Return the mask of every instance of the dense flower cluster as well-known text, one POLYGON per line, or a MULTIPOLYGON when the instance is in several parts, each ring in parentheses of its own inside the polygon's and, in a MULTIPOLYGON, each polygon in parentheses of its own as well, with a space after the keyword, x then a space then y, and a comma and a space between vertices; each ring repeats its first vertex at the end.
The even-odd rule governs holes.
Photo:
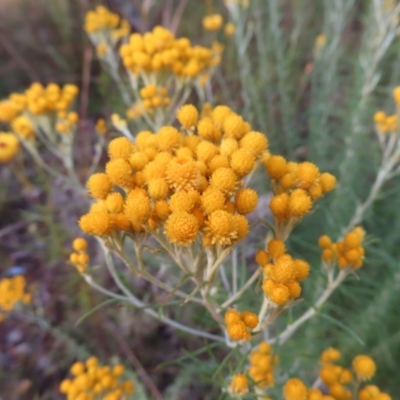
POLYGON ((8 278, 4 278, 0 280, 0 321, 4 319, 6 313, 11 311, 18 302, 26 304, 30 303, 32 298, 31 294, 26 291, 26 281, 23 275, 18 275, 13 277, 8 278))
POLYGON ((97 358, 91 357, 84 362, 76 362, 71 366, 70 371, 73 377, 62 381, 60 385, 60 391, 66 395, 68 400, 121 400, 129 398, 134 389, 132 383, 127 380, 122 382, 122 376, 125 370, 121 363, 114 366, 101 366, 97 358))
POLYGON ((183 126, 181 131, 172 126, 164 126, 155 134, 148 131, 139 132, 134 143, 123 137, 112 140, 109 145, 110 160, 106 165, 105 173, 93 174, 87 184, 90 196, 97 200, 88 213, 81 218, 79 223, 84 232, 101 236, 110 234, 112 230, 131 231, 156 230, 165 234, 169 242, 185 246, 191 245, 201 233, 203 245, 230 246, 244 238, 250 230, 246 216, 254 210, 258 201, 258 195, 254 190, 244 187, 243 178, 252 172, 269 143, 262 133, 251 131, 250 125, 226 106, 218 106, 213 109, 210 117, 198 118, 198 111, 192 106, 184 106, 177 115, 183 126), (119 207, 110 208, 108 196, 119 197, 119 207), (190 131, 185 126, 193 126, 190 131))
POLYGON ((236 310, 232 309, 227 311, 225 315, 225 321, 227 326, 227 330, 228 334, 231 339, 236 341, 243 340, 251 340, 251 330, 257 327, 259 320, 257 315, 253 313, 248 311, 244 311, 240 313, 236 310))
POLYGON ((230 384, 228 388, 229 393, 234 396, 243 395, 247 393, 248 393, 248 380, 245 374, 236 374, 232 376, 232 378, 230 384))
POLYGON ((7 163, 11 161, 18 154, 20 149, 19 142, 16 136, 12 133, 0 132, 0 163, 7 163))
POLYGON ((363 240, 366 232, 360 227, 355 227, 354 229, 346 234, 342 241, 335 242, 334 244, 327 234, 320 237, 318 243, 322 250, 322 259, 325 264, 330 267, 334 265, 337 262, 340 268, 350 268, 357 269, 362 266, 365 251, 362 245, 363 240))
POLYGON ((92 35, 98 33, 103 33, 111 32, 112 36, 116 39, 123 37, 128 35, 130 31, 130 26, 127 20, 122 19, 116 14, 110 11, 105 7, 100 5, 96 7, 96 9, 88 12, 85 17, 85 23, 84 28, 87 33, 92 35))
POLYGON ((75 265, 75 266, 79 272, 84 273, 86 270, 87 266, 89 262, 89 256, 86 251, 88 246, 87 242, 85 239, 81 238, 77 238, 73 241, 72 246, 74 251, 70 256, 70 262, 75 265))
POLYGON ((271 347, 267 342, 261 342, 257 349, 252 352, 250 356, 250 365, 248 371, 249 375, 257 387, 261 388, 265 388, 274 385, 274 368, 278 361, 278 357, 273 355, 271 347))
POLYGON ((149 74, 162 72, 167 76, 172 74, 182 78, 188 78, 192 79, 208 73, 210 69, 219 64, 220 60, 220 54, 208 48, 201 46, 193 46, 188 38, 181 38, 177 39, 168 29, 157 25, 152 31, 142 35, 136 32, 130 36, 129 42, 121 46, 120 51, 124 66, 135 76, 141 73, 149 74))
POLYGON ((278 305, 282 305, 293 299, 298 298, 301 293, 301 288, 299 281, 303 280, 308 276, 310 268, 306 261, 298 259, 293 259, 286 251, 283 241, 276 239, 272 239, 268 244, 267 251, 261 250, 257 252, 256 257, 257 262, 263 270, 264 275, 263 288, 265 295, 274 303, 278 305))
POLYGON ((334 189, 336 182, 336 178, 329 173, 321 173, 316 165, 310 162, 300 162, 302 163, 288 162, 284 157, 277 155, 272 155, 265 158, 264 162, 267 172, 273 183, 274 196, 271 200, 270 204, 270 208, 277 221, 277 224, 291 224, 295 223, 305 216, 311 209, 315 200, 334 189))

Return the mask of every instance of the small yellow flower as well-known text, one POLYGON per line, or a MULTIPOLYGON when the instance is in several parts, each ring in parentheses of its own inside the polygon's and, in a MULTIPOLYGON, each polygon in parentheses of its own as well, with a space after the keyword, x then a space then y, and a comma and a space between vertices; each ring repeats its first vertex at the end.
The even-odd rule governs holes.
POLYGON ((199 224, 197 219, 195 216, 184 211, 172 213, 168 218, 165 224, 165 233, 167 237, 171 243, 176 243, 185 246, 189 245, 194 242, 198 233, 199 229, 199 224))
POLYGON ((96 199, 105 199, 110 192, 112 188, 112 184, 110 179, 107 174, 101 173, 92 174, 86 185, 91 196, 96 199))
POLYGON ((308 390, 306 386, 300 379, 296 378, 292 378, 288 380, 284 386, 284 394, 285 400, 306 400, 307 398, 307 394, 308 390))
POLYGON ((20 149, 18 138, 14 134, 8 133, 0 132, 0 163, 6 163, 10 162, 14 158, 15 158, 18 153, 20 149))
POLYGON ((184 128, 189 129, 193 127, 197 124, 198 118, 198 113, 197 108, 190 104, 188 104, 181 107, 177 114, 177 118, 181 124, 184 128))
POLYGON ((233 395, 243 395, 247 393, 248 391, 248 380, 245 374, 237 374, 232 377, 231 382, 228 388, 228 391, 233 395))
POLYGON ((369 356, 363 355, 357 355, 353 360, 353 368, 356 375, 360 380, 367 380, 371 379, 374 375, 376 370, 376 366, 374 361, 369 356))

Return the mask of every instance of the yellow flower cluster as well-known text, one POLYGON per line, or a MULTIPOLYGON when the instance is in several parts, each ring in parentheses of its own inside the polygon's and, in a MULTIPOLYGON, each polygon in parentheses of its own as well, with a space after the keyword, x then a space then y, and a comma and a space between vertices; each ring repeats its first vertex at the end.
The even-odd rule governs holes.
POLYGON ((24 109, 26 101, 24 96, 17 93, 13 93, 8 97, 10 98, 0 101, 0 122, 9 123, 20 114, 20 112, 24 109))
POLYGON ((284 157, 277 155, 272 155, 263 159, 267 172, 273 183, 273 190, 275 194, 270 203, 270 209, 278 222, 283 222, 287 221, 296 222, 305 216, 311 209, 314 201, 326 193, 334 189, 336 182, 336 178, 329 173, 321 173, 316 165, 310 162, 294 163, 296 162, 287 162, 284 157))
POLYGON ((71 255, 69 259, 71 263, 75 265, 75 266, 79 272, 84 273, 86 270, 87 266, 89 262, 89 256, 86 251, 88 246, 87 242, 85 239, 81 238, 76 238, 73 242, 72 246, 74 251, 71 255))
POLYGON ((167 29, 157 25, 152 31, 143 35, 136 33, 131 35, 128 43, 121 45, 120 52, 124 66, 133 74, 162 72, 184 78, 195 78, 209 71, 209 69, 220 63, 220 54, 208 48, 201 46, 192 46, 190 40, 186 38, 175 38, 172 32, 167 29))
POLYGON ((75 362, 70 369, 73 378, 63 380, 60 385, 60 389, 61 393, 65 394, 68 400, 122 400, 128 398, 133 392, 134 388, 130 381, 122 381, 122 376, 124 372, 124 368, 120 363, 112 367, 108 366, 101 366, 97 358, 91 357, 84 362, 75 362))
POLYGON ((106 7, 99 5, 101 6, 97 6, 95 10, 87 12, 85 17, 85 21, 84 28, 87 33, 93 33, 97 31, 106 30, 112 30, 116 29, 120 23, 120 18, 117 14, 110 12, 106 7))
POLYGON ((392 400, 392 397, 386 393, 380 391, 380 389, 375 385, 368 385, 363 388, 363 389, 359 391, 358 395, 358 399, 361 400, 392 400))
POLYGON ((232 376, 232 377, 228 390, 231 395, 238 396, 248 393, 248 380, 245 374, 236 374, 232 376))
POLYGON ((324 395, 319 389, 313 388, 308 389, 304 382, 297 378, 290 378, 285 384, 283 389, 284 395, 284 400, 339 400, 334 397, 330 395, 324 395))
POLYGON ((216 31, 220 29, 223 23, 223 19, 221 15, 219 14, 212 14, 203 18, 202 22, 203 26, 204 29, 208 31, 216 31))
MULTIPOLYGON (((388 115, 383 111, 377 111, 374 115, 373 120, 374 118, 375 125, 378 133, 382 134, 389 133, 395 134, 398 133, 399 126, 398 121, 398 117, 397 113, 388 115)), ((398 86, 393 89, 392 95, 397 109, 400 107, 400 86, 398 86)))
POLYGON ((264 275, 264 279, 262 287, 265 294, 272 302, 278 305, 282 305, 293 299, 298 298, 301 293, 301 288, 299 281, 303 280, 308 276, 310 268, 306 261, 299 259, 293 259, 286 251, 283 241, 276 239, 272 239, 268 244, 267 252, 263 250, 258 251, 256 255, 256 262, 262 267, 264 275))
POLYGON ((103 136, 106 134, 107 130, 107 125, 105 119, 101 118, 97 120, 95 125, 95 129, 98 135, 103 136))
POLYGON ((259 324, 259 320, 257 315, 253 313, 248 311, 244 311, 240 313, 236 309, 232 309, 227 311, 225 315, 225 320, 227 327, 227 332, 231 339, 236 341, 243 340, 251 340, 251 335, 250 331, 255 328, 259 324))
POLYGON ((211 112, 211 117, 198 118, 198 111, 192 106, 183 106, 177 115, 184 126, 181 131, 172 126, 164 126, 155 134, 148 131, 139 132, 134 143, 123 137, 112 140, 109 145, 110 160, 106 165, 105 173, 94 174, 87 183, 89 194, 97 200, 89 212, 80 219, 80 225, 84 232, 95 235, 107 235, 113 230, 156 230, 165 234, 169 242, 185 246, 192 244, 201 233, 204 246, 218 245, 229 246, 243 239, 249 231, 248 221, 245 215, 254 211, 258 201, 258 195, 254 190, 244 187, 242 179, 252 171, 268 145, 267 139, 262 133, 251 131, 251 126, 226 106, 217 106, 211 112), (114 186, 120 186, 119 192, 122 199, 119 208, 111 211, 106 202, 107 196, 116 194, 112 191, 114 186), (184 127, 192 126, 190 132, 184 127))
POLYGON ((30 303, 32 298, 31 294, 26 291, 26 281, 23 275, 17 275, 10 278, 4 278, 0 280, 0 322, 5 318, 5 313, 10 312, 19 301, 25 304, 30 303))
POLYGON ((163 108, 169 105, 171 100, 168 94, 168 89, 164 87, 158 87, 152 84, 149 84, 140 90, 141 101, 134 103, 132 107, 127 110, 127 114, 128 118, 133 119, 142 116, 146 112, 151 116, 155 110, 159 108, 163 108))
POLYGON ((319 246, 323 249, 322 255, 322 259, 325 264, 329 266, 333 266, 333 264, 337 262, 340 268, 350 268, 357 269, 362 266, 365 252, 364 248, 361 246, 366 232, 360 227, 355 227, 354 229, 346 234, 343 240, 336 243, 332 243, 332 240, 326 235, 321 236, 318 241, 319 246))
POLYGON ((12 120, 11 125, 13 132, 22 138, 27 140, 32 139, 35 137, 35 131, 30 120, 27 116, 23 115, 18 116, 12 120))
POLYGON ((11 161, 18 154, 20 149, 19 142, 16 136, 12 133, 0 132, 0 163, 7 163, 11 161))
POLYGON ((273 355, 271 350, 271 346, 266 342, 261 342, 257 349, 251 353, 250 358, 250 364, 248 372, 250 376, 256 385, 260 388, 265 388, 274 385, 274 368, 278 361, 278 357, 273 355))

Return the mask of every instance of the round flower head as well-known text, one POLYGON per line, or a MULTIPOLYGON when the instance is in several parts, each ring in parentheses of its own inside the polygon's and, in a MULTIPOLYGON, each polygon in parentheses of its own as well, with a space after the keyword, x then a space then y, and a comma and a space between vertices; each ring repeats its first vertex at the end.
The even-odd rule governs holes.
POLYGON ((154 207, 154 211, 158 218, 162 220, 166 219, 171 213, 171 210, 168 203, 164 200, 161 200, 156 202, 154 207))
POLYGON ((290 195, 289 204, 289 211, 292 216, 301 217, 308 213, 312 205, 311 199, 304 190, 300 189, 295 189, 290 195))
POLYGON ((168 164, 166 170, 166 179, 172 189, 176 190, 194 190, 198 188, 200 181, 200 172, 197 167, 196 162, 192 160, 176 158, 171 160, 168 164))
POLYGON ((131 228, 131 224, 129 220, 125 214, 123 213, 119 213, 115 215, 114 220, 114 225, 115 229, 123 231, 129 231, 131 228))
POLYGON ((239 321, 228 324, 227 328, 227 332, 229 336, 232 340, 238 341, 243 340, 247 340, 251 339, 251 335, 248 331, 247 327, 243 321, 239 321))
POLYGON ((299 259, 295 260, 294 261, 295 275, 295 279, 299 281, 304 280, 308 276, 310 271, 310 267, 308 263, 306 261, 299 259))
POLYGON ((249 223, 246 217, 242 215, 238 214, 234 214, 233 216, 233 220, 236 227, 236 229, 237 237, 235 241, 239 241, 245 238, 249 232, 249 223))
POLYGON ((86 250, 88 245, 86 240, 82 238, 76 238, 73 242, 72 246, 75 251, 84 251, 86 250))
POLYGON ((237 177, 233 170, 229 168, 219 168, 213 173, 210 179, 210 186, 218 189, 227 195, 231 195, 236 190, 237 184, 237 177))
POLYGON ((154 179, 149 181, 148 184, 148 190, 150 197, 151 197, 156 200, 160 200, 165 198, 168 194, 169 190, 169 186, 166 180, 162 178, 157 178, 159 179, 154 179))
POLYGON ((359 379, 363 380, 367 380, 371 379, 374 375, 376 370, 376 366, 374 361, 369 356, 363 355, 357 355, 353 360, 353 367, 354 371, 359 379))
POLYGON ((124 187, 129 187, 132 181, 132 169, 129 163, 122 159, 115 159, 110 161, 106 165, 106 172, 112 183, 119 186, 124 187))
POLYGON ((166 169, 164 164, 159 162, 155 161, 153 161, 147 164, 143 171, 143 175, 145 180, 148 184, 151 180, 163 178, 165 177, 166 169))
POLYGON ((256 261, 258 265, 262 267, 268 263, 269 263, 269 254, 264 250, 258 250, 256 254, 256 261))
POLYGON ((323 193, 329 192, 333 190, 335 188, 336 184, 336 179, 332 174, 326 173, 322 173, 319 180, 323 193))
POLYGON ((237 238, 237 233, 235 225, 233 216, 225 210, 217 210, 210 214, 206 222, 206 226, 205 230, 207 234, 210 238, 212 244, 227 245, 231 245, 233 241, 237 238))
POLYGON ((275 281, 279 283, 286 283, 291 281, 295 279, 296 275, 295 265, 293 259, 290 255, 286 254, 277 259, 274 264, 273 275, 275 281))
POLYGON ((221 136, 221 132, 214 124, 211 118, 205 117, 200 120, 197 125, 197 132, 200 137, 206 140, 213 142, 215 142, 219 140, 221 136))
POLYGON ((147 148, 150 147, 156 146, 157 141, 157 137, 152 132, 148 131, 140 131, 137 135, 135 141, 136 139, 136 144, 138 148, 142 151, 147 148))
POLYGON ((253 169, 255 165, 255 158, 249 150, 241 148, 233 152, 230 163, 231 167, 234 171, 239 177, 243 177, 249 174, 253 169))
POLYGON ((211 187, 208 187, 203 193, 201 197, 201 205, 206 214, 210 214, 215 211, 221 209, 223 209, 226 199, 223 193, 219 190, 215 188, 211 187))
POLYGON ((243 395, 247 393, 248 391, 248 380, 245 374, 235 374, 232 378, 231 382, 228 388, 228 391, 233 395, 243 395))
POLYGON ((275 196, 271 199, 269 207, 270 207, 271 211, 276 218, 280 221, 282 221, 288 218, 288 214, 289 196, 287 193, 282 193, 280 194, 275 196))
POLYGON ((258 196, 256 191, 252 189, 248 188, 243 188, 238 191, 235 198, 235 207, 238 213, 245 215, 250 213, 255 210, 258 202, 258 196))
POLYGON ((116 192, 115 193, 111 193, 107 196, 106 200, 106 204, 107 210, 111 213, 120 213, 123 211, 124 205, 124 199, 123 197, 120 193, 116 192))
POLYGON ((172 126, 163 126, 158 132, 156 136, 157 140, 158 149, 161 151, 171 151, 177 148, 180 144, 182 140, 181 134, 179 133, 177 129, 172 126))
POLYGON ((231 109, 229 107, 222 105, 221 105, 214 108, 211 115, 212 115, 212 119, 214 123, 215 123, 217 127, 222 128, 223 124, 227 117, 233 113, 231 109))
POLYGON ((91 212, 82 216, 79 221, 80 228, 86 233, 94 235, 101 236, 106 235, 110 233, 113 227, 113 221, 111 217, 107 212, 103 211, 97 212, 91 212))
POLYGON ((134 146, 131 141, 125 137, 119 137, 115 139, 114 139, 109 143, 108 148, 108 152, 110 159, 114 159, 121 158, 127 160, 131 154, 134 149, 134 146))
POLYGON ((204 29, 208 30, 209 31, 215 31, 220 29, 222 25, 223 21, 222 16, 219 14, 213 14, 205 17, 204 17, 202 22, 203 24, 204 29))
POLYGON ((238 311, 234 309, 231 309, 226 312, 224 317, 226 324, 231 324, 235 322, 237 322, 241 320, 241 316, 238 311))
POLYGON ((266 163, 266 167, 268 174, 271 179, 278 180, 280 179, 286 174, 287 170, 287 163, 284 157, 277 155, 271 155, 266 163))
POLYGON ((208 167, 207 174, 211 176, 213 172, 219 168, 228 168, 230 165, 228 157, 227 157, 223 155, 219 154, 215 156, 208 162, 208 167))
POLYGON ((265 135, 260 132, 252 131, 244 136, 240 141, 240 147, 248 150, 252 153, 254 157, 259 158, 266 149, 268 145, 268 141, 265 135))
MULTIPOLYGON (((272 302, 273 302, 278 305, 282 305, 286 303, 289 299, 290 298, 290 294, 289 290, 287 286, 282 284, 276 284, 272 282, 272 286, 271 284, 267 282, 268 283, 263 284, 263 288, 266 293, 272 302), (266 291, 267 288, 267 293, 266 291)), ((266 281, 271 281, 267 279, 266 281)))
POLYGON ((193 135, 189 136, 184 137, 184 145, 189 148, 193 151, 195 152, 196 149, 198 144, 201 142, 201 138, 197 136, 193 135))
POLYGON ((289 290, 290 298, 294 299, 299 297, 301 293, 302 290, 300 284, 296 281, 289 281, 291 282, 287 282, 285 285, 288 289, 289 290))
POLYGON ((142 171, 149 161, 149 158, 147 154, 143 152, 136 152, 132 154, 129 157, 128 161, 132 168, 136 170, 137 171, 142 171))
POLYGON ((211 142, 204 140, 196 147, 196 151, 197 159, 201 161, 207 162, 209 161, 218 154, 219 154, 219 149, 216 145, 211 142))
POLYGON ((351 392, 342 385, 339 383, 334 383, 334 384, 330 386, 330 393, 335 399, 339 398, 340 399, 351 399, 352 397, 351 392))
POLYGON ((234 113, 232 113, 224 120, 223 127, 225 137, 231 137, 237 139, 241 139, 247 132, 247 127, 244 120, 243 121, 242 117, 234 113))
POLYGON ((295 174, 291 173, 292 172, 288 172, 284 174, 280 181, 280 186, 285 190, 291 189, 295 184, 295 174))
POLYGON ((331 239, 326 235, 322 235, 318 240, 318 245, 322 248, 324 249, 329 248, 331 247, 332 243, 331 239))
POLYGON ((303 189, 308 189, 316 182, 320 175, 318 167, 314 164, 310 162, 303 162, 298 165, 297 172, 297 181, 298 187, 302 188, 303 189))
POLYGON ((248 328, 253 329, 258 325, 259 321, 258 316, 254 313, 247 311, 243 311, 241 314, 241 319, 245 324, 248 328))
POLYGON ((0 132, 0 163, 7 163, 11 161, 18 153, 20 149, 19 144, 18 138, 14 135, 10 133, 4 133, 0 132))
POLYGON ((285 400, 307 400, 307 396, 308 390, 306 386, 300 379, 296 378, 290 378, 286 383, 283 390, 284 394, 285 400))
POLYGON ((197 124, 198 117, 198 113, 197 108, 190 104, 188 104, 181 107, 177 114, 177 118, 181 124, 184 128, 189 129, 193 127, 197 124))
POLYGON ((239 148, 239 144, 237 140, 232 138, 224 138, 221 142, 220 147, 220 151, 222 155, 229 157, 239 148))
POLYGON ((194 153, 189 147, 185 147, 185 146, 177 149, 175 153, 177 158, 179 159, 186 160, 190 161, 194 159, 194 153))
POLYGON ((286 250, 284 242, 279 239, 273 239, 268 242, 268 253, 271 257, 276 259, 284 255, 284 254, 286 250))
POLYGON ((197 234, 199 230, 199 226, 197 218, 191 214, 184 211, 179 211, 181 212, 172 213, 168 218, 165 224, 165 233, 168 239, 172 243, 176 243, 185 246, 189 245, 195 241, 197 234))
POLYGON ((112 184, 110 179, 108 175, 104 173, 96 173, 91 175, 86 185, 90 196, 96 199, 105 199, 110 192, 112 188, 112 184))
POLYGON ((197 199, 197 192, 178 191, 171 196, 169 203, 169 205, 173 213, 182 211, 191 212, 195 206, 197 199))
POLYGON ((132 224, 142 224, 146 222, 149 218, 151 213, 151 203, 149 197, 143 193, 135 190, 132 190, 128 195, 126 199, 124 212, 132 224))

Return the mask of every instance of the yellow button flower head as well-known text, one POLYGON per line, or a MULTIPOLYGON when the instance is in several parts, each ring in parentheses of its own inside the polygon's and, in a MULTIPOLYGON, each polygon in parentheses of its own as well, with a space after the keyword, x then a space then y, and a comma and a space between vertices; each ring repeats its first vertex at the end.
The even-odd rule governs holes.
POLYGON ((165 233, 168 239, 172 243, 176 243, 185 246, 192 244, 195 240, 199 230, 199 226, 197 218, 193 215, 184 211, 179 211, 181 212, 172 213, 168 218, 165 224, 165 233))
POLYGON ((279 239, 273 239, 268 242, 268 246, 267 247, 269 256, 275 259, 279 259, 278 258, 283 256, 286 250, 285 245, 283 241, 279 239))
POLYGON ((323 193, 326 193, 331 191, 335 188, 336 184, 336 179, 332 174, 328 173, 322 173, 319 180, 323 193))
POLYGON ((225 314, 224 318, 227 325, 231 324, 232 323, 237 322, 241 320, 241 315, 238 311, 234 309, 229 309, 225 314))
POLYGON ((156 136, 157 140, 158 149, 161 151, 172 151, 177 148, 180 144, 182 140, 181 134, 179 133, 177 129, 172 126, 163 126, 158 132, 156 136))
POLYGON ((253 169, 255 165, 255 159, 251 152, 246 149, 242 148, 233 152, 230 163, 231 167, 234 171, 239 177, 243 177, 249 174, 253 169))
POLYGON ((114 139, 109 143, 108 148, 108 154, 111 160, 121 158, 127 160, 129 159, 129 157, 134 149, 134 145, 133 144, 130 140, 125 137, 119 137, 115 139, 114 139))
POLYGON ((125 231, 129 231, 131 228, 131 224, 129 220, 125 214, 123 213, 119 213, 115 215, 114 220, 114 228, 118 230, 125 231))
POLYGON ((285 400, 307 400, 307 394, 308 390, 306 386, 300 379, 296 378, 292 378, 288 380, 284 386, 284 391, 283 389, 285 400))
POLYGON ((239 144, 237 140, 232 138, 224 138, 221 142, 220 146, 220 150, 221 154, 226 156, 229 157, 233 154, 233 152, 239 148, 239 144))
POLYGON ((216 106, 213 110, 211 115, 213 121, 218 128, 222 128, 225 121, 227 117, 233 113, 231 109, 227 106, 221 105, 220 106, 216 106))
POLYGON ((256 254, 256 261, 259 266, 262 267, 268 263, 269 261, 269 254, 264 250, 258 250, 256 254))
POLYGON ((300 259, 296 259, 295 261, 294 259, 295 277, 295 279, 299 281, 304 280, 308 276, 310 271, 310 267, 308 263, 305 261, 300 259))
POLYGON ((290 293, 288 287, 282 284, 277 284, 271 279, 265 279, 263 283, 263 289, 265 293, 271 300, 273 302, 278 305, 282 305, 286 303, 289 299, 290 297, 290 293))
POLYGON ((204 17, 202 22, 203 24, 204 29, 208 30, 209 31, 216 31, 220 29, 222 25, 223 21, 222 16, 219 14, 213 14, 205 17, 204 17))
POLYGON ((258 196, 256 191, 252 189, 248 188, 243 188, 238 191, 235 198, 235 207, 238 213, 245 215, 250 213, 256 209, 258 201, 258 196))
POLYGON ((219 168, 213 173, 210 179, 210 186, 211 186, 222 191, 225 195, 229 195, 233 194, 236 189, 238 183, 236 175, 232 169, 228 168, 219 168))
POLYGON ((82 216, 79 221, 79 225, 82 230, 86 233, 93 235, 101 236, 109 234, 113 228, 113 220, 108 212, 104 211, 100 211, 96 212, 91 212, 82 216))
POLYGON ((169 186, 166 180, 162 178, 157 178, 159 179, 154 179, 149 181, 148 184, 148 192, 150 196, 151 197, 156 200, 161 200, 167 197, 167 196, 169 192, 169 186))
POLYGON ((216 145, 209 141, 203 140, 205 141, 200 142, 198 146, 196 148, 196 155, 198 160, 206 162, 210 161, 212 158, 219 154, 219 149, 216 145))
POLYGON ((0 102, 0 122, 9 123, 15 118, 16 118, 20 111, 14 101, 8 100, 3 100, 1 101, 0 102))
POLYGON ((233 217, 234 224, 236 228, 236 232, 237 236, 235 240, 237 242, 243 239, 248 235, 249 231, 249 222, 245 216, 238 214, 234 214, 233 217))
POLYGON ((376 366, 374 361, 369 356, 363 355, 357 355, 353 360, 353 368, 359 380, 367 380, 371 379, 374 375, 376 370, 376 366))
POLYGON ((270 207, 271 211, 276 218, 280 221, 282 221, 288 218, 289 214, 288 205, 289 207, 289 195, 286 193, 282 193, 280 194, 275 196, 271 199, 269 207, 270 207))
POLYGON ((271 179, 278 180, 280 179, 286 174, 287 170, 287 163, 284 157, 277 155, 271 155, 268 160, 266 164, 266 168, 269 176, 271 179))
POLYGON ((326 248, 330 248, 331 244, 332 244, 332 240, 327 235, 323 235, 319 237, 318 244, 321 248, 325 249, 326 248))
POLYGON ((310 388, 308 392, 308 396, 307 400, 324 400, 324 396, 322 392, 318 389, 314 388, 310 388))
POLYGON ((312 201, 306 192, 302 189, 295 189, 290 195, 289 202, 288 207, 289 205, 289 212, 291 216, 298 217, 302 217, 309 212, 312 206, 312 201))
POLYGON ((232 378, 231 382, 228 388, 228 391, 233 395, 243 395, 247 393, 248 391, 248 380, 245 374, 235 374, 232 378))
POLYGON ((233 216, 228 212, 224 210, 217 210, 210 214, 206 223, 205 231, 208 237, 209 236, 211 240, 211 244, 226 245, 231 245, 237 237, 237 232, 233 216))
POLYGON ((391 396, 387 394, 380 391, 380 390, 377 386, 373 385, 368 385, 363 388, 363 389, 359 391, 358 395, 359 400, 392 400, 391 396))
POLYGON ((16 276, 8 278, 2 278, 0 281, 0 322, 5 318, 5 312, 11 311, 17 303, 21 302, 25 304, 30 303, 32 298, 31 294, 26 291, 26 281, 24 276, 20 275, 16 275, 16 276))
POLYGON ((217 210, 223 209, 226 199, 223 193, 219 190, 213 187, 209 187, 202 193, 201 200, 201 205, 206 214, 210 214, 217 210))
POLYGON ((89 192, 90 196, 96 199, 105 199, 110 192, 112 188, 112 184, 109 176, 104 173, 98 173, 91 175, 86 185, 89 192))
POLYGON ((206 140, 208 140, 212 142, 217 142, 221 137, 221 132, 216 125, 215 126, 211 118, 207 117, 204 117, 198 122, 197 127, 197 134, 202 138, 206 140))
POLYGON ((132 182, 132 169, 129 163, 123 159, 116 159, 109 161, 106 165, 106 173, 110 179, 113 184, 123 187, 129 187, 132 182))
POLYGON ((292 257, 288 254, 284 254, 275 261, 273 272, 273 277, 276 282, 281 283, 287 283, 295 279, 296 273, 294 261, 292 257))
POLYGON ((249 311, 243 311, 241 314, 241 319, 245 324, 248 328, 253 329, 258 325, 259 321, 258 317, 256 314, 249 311))
POLYGON ((157 140, 157 136, 152 133, 153 132, 147 131, 140 131, 137 135, 135 139, 137 147, 142 151, 148 147, 156 146, 157 140))
POLYGON ((236 29, 235 24, 234 24, 230 22, 225 25, 224 30, 225 35, 229 37, 233 35, 234 34, 236 29))
POLYGON ((318 167, 314 164, 310 162, 304 162, 300 163, 297 169, 297 181, 298 187, 304 189, 308 189, 316 182, 320 175, 318 167))
POLYGON ((198 189, 200 182, 200 172, 197 167, 196 162, 192 160, 181 158, 173 158, 168 164, 166 170, 166 179, 171 188, 175 190, 194 190, 198 189))
POLYGON ((18 153, 20 149, 18 138, 14 134, 8 133, 0 132, 0 163, 7 163, 11 161, 18 153))
POLYGON ((339 398, 340 399, 347 399, 351 400, 352 396, 351 392, 342 385, 339 383, 334 383, 334 384, 330 386, 330 393, 335 399, 339 398))
POLYGON ((223 128, 225 135, 226 138, 231 137, 231 138, 240 139, 247 133, 248 133, 248 127, 242 117, 232 112, 232 113, 225 118, 223 124, 223 128))
POLYGON ((151 203, 149 198, 146 193, 138 190, 132 190, 128 195, 126 199, 124 212, 132 224, 141 224, 145 223, 149 219, 151 212, 151 203))
POLYGON ((106 207, 109 213, 119 213, 123 212, 124 204, 124 199, 123 197, 120 193, 116 192, 115 193, 111 193, 107 196, 106 201, 106 207))
POLYGON ((84 251, 86 250, 88 245, 86 240, 83 238, 76 238, 73 242, 72 246, 75 251, 84 251))
POLYGON ((227 325, 227 332, 229 336, 232 340, 238 341, 243 340, 250 340, 251 338, 251 334, 250 334, 246 325, 243 321, 239 320, 241 321, 234 322, 227 325))
POLYGON ((193 105, 189 104, 182 106, 179 110, 177 114, 177 118, 181 124, 184 128, 189 129, 193 127, 197 124, 198 118, 198 110, 193 105))
POLYGON ((300 284, 296 281, 290 281, 285 284, 286 287, 288 288, 290 297, 291 299, 295 299, 299 297, 301 293, 302 290, 300 284))
POLYGON ((259 158, 266 149, 268 145, 268 141, 265 135, 261 132, 251 131, 244 136, 240 141, 240 147, 249 150, 255 156, 253 157, 259 158))
POLYGON ((132 154, 129 157, 128 161, 132 168, 136 170, 137 171, 142 171, 144 168, 149 162, 150 161, 148 155, 144 152, 136 152, 132 154))
POLYGON ((21 115, 17 117, 11 122, 11 126, 14 132, 18 135, 25 139, 31 139, 35 136, 35 132, 31 122, 30 122, 29 118, 24 115, 21 115))
POLYGON ((178 191, 171 196, 169 203, 169 205, 173 213, 182 211, 191 212, 195 206, 198 198, 198 192, 192 191, 193 192, 182 191, 178 191))
POLYGON ((166 219, 171 213, 171 210, 168 203, 164 200, 161 200, 156 202, 154 207, 154 211, 158 218, 159 218, 162 220, 166 219))

